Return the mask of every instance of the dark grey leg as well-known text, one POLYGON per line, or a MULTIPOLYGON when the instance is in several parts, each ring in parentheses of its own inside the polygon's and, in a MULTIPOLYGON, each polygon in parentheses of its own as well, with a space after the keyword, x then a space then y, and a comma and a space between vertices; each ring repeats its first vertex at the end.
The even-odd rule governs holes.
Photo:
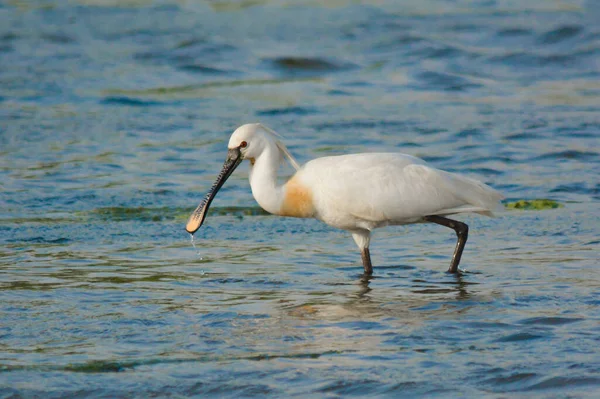
POLYGON ((450 219, 440 216, 433 215, 424 217, 424 220, 430 222, 434 223, 454 229, 456 233, 458 238, 457 243, 450 267, 447 272, 453 273, 457 273, 462 253, 468 237, 468 225, 461 222, 450 219))
POLYGON ((365 275, 372 275, 373 271, 370 255, 370 253, 368 248, 364 248, 363 250, 362 248, 361 255, 363 264, 365 272, 365 275))

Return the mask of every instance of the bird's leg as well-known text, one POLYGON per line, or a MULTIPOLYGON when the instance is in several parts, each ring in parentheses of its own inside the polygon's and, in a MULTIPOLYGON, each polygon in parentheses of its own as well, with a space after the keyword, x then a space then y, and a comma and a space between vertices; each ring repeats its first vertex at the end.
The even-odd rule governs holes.
POLYGON ((370 237, 370 231, 366 230, 357 230, 352 232, 352 236, 361 251, 361 256, 365 272, 365 275, 372 275, 373 271, 370 255, 369 249, 370 237))
POLYGON ((373 269, 371 261, 369 248, 363 248, 361 251, 361 255, 364 268, 365 272, 365 275, 372 275, 373 271, 373 269))
POLYGON ((457 237, 457 243, 450 267, 447 272, 453 273, 457 273, 462 253, 468 237, 468 226, 464 223, 443 217, 441 216, 433 215, 424 217, 424 221, 432 222, 444 226, 451 228, 456 231, 457 237))

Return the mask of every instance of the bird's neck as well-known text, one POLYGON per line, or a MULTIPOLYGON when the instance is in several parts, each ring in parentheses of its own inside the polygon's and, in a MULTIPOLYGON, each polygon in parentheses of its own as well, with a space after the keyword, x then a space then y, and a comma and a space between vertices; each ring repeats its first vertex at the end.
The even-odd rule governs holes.
POLYGON ((279 214, 283 200, 283 186, 279 185, 277 180, 279 167, 281 162, 281 156, 276 146, 269 147, 251 162, 249 178, 253 196, 258 203, 263 209, 272 214, 279 214))

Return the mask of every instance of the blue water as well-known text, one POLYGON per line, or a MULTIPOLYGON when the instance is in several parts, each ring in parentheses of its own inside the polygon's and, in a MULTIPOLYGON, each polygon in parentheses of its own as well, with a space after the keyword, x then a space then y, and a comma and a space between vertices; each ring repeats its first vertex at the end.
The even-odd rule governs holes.
POLYGON ((600 4, 594 1, 374 1, 370 2, 334 1, 36 1, 12 0, 0 5, 0 398, 219 397, 384 397, 595 398, 600 396, 600 65, 600 4), (250 195, 246 165, 239 168, 221 190, 193 247, 183 225, 210 187, 225 157, 227 138, 239 124, 258 121, 275 128, 301 162, 324 155, 369 151, 401 151, 427 159, 433 166, 479 178, 504 193, 508 204, 519 200, 552 199, 561 207, 541 210, 508 210, 495 219, 465 215, 471 234, 460 266, 467 271, 459 277, 445 274, 456 241, 452 231, 428 224, 376 230, 371 248, 375 269, 373 279, 363 278, 359 253, 349 235, 312 220, 281 218, 264 214, 250 195))

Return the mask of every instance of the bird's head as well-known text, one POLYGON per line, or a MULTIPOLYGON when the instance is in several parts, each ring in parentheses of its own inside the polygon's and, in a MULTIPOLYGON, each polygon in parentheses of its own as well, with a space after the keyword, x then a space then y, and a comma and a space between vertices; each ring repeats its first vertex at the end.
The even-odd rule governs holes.
POLYGON ((241 159, 254 159, 263 152, 270 139, 272 141, 271 135, 261 123, 254 123, 252 124, 245 124, 236 129, 231 136, 228 145, 228 151, 239 151, 241 159))
POLYGON ((283 156, 287 157, 291 164, 297 169, 299 168, 297 163, 286 148, 279 140, 280 136, 269 128, 259 123, 243 125, 236 129, 229 140, 227 157, 221 171, 212 187, 202 202, 191 215, 186 225, 186 229, 190 234, 194 234, 201 226, 206 216, 209 206, 219 190, 225 182, 241 162, 245 159, 249 159, 252 163, 270 146, 277 149, 283 156))

